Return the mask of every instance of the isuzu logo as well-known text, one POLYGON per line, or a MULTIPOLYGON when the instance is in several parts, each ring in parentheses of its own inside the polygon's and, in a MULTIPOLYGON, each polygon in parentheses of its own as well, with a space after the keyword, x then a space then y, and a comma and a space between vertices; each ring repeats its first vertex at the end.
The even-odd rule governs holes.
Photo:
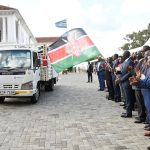
POLYGON ((24 77, 15 76, 14 79, 22 79, 24 77))
POLYGON ((11 72, 3 72, 0 74, 5 75, 11 75, 11 72))

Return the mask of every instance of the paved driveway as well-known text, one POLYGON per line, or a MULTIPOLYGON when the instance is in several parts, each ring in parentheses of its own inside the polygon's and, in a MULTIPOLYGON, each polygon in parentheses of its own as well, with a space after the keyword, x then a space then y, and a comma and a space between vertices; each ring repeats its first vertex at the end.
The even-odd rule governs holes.
POLYGON ((87 79, 86 73, 68 73, 70 74, 60 76, 60 79, 53 92, 42 92, 40 101, 34 105, 30 104, 24 99, 26 101, 20 101, 20 99, 6 99, 6 102, 0 106, 0 150, 127 150, 125 149, 134 150, 145 150, 149 143, 150 146, 150 139, 143 136, 144 132, 143 127, 145 126, 142 124, 134 124, 134 118, 137 114, 137 112, 133 112, 133 118, 127 119, 119 117, 123 111, 122 107, 119 104, 105 99, 106 92, 97 91, 98 87, 97 77, 98 76, 94 75, 94 83, 86 83, 87 79))

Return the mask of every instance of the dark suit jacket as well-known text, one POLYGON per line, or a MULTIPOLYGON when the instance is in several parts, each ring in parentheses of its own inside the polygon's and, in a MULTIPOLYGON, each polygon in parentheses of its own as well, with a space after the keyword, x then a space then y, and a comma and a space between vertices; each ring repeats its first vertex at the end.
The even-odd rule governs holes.
POLYGON ((90 64, 87 71, 88 73, 92 73, 93 71, 93 66, 94 65, 90 64))
POLYGON ((123 62, 121 70, 121 83, 123 87, 128 88, 129 87, 130 89, 131 85, 129 83, 129 77, 133 76, 132 75, 132 71, 134 68, 134 63, 130 57, 128 60, 123 62), (128 68, 129 68, 129 66, 130 66, 133 68, 130 72, 128 68))

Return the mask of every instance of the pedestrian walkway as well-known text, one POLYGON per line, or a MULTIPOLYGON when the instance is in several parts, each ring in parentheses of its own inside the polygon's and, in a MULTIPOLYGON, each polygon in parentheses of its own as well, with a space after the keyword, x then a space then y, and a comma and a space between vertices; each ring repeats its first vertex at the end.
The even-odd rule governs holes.
POLYGON ((133 112, 133 118, 121 118, 120 116, 123 111, 122 107, 119 104, 112 101, 106 100, 106 92, 98 91, 98 84, 97 77, 98 76, 94 75, 94 83, 87 83, 87 73, 69 73, 65 75, 60 75, 60 79, 53 92, 41 92, 41 99, 38 103, 34 105, 24 102, 20 102, 19 99, 11 100, 12 99, 7 99, 6 103, 0 106, 0 150, 128 150, 146 150, 146 148, 150 143, 150 139, 143 136, 144 132, 143 127, 145 126, 142 124, 135 124, 134 122, 137 112, 133 112))

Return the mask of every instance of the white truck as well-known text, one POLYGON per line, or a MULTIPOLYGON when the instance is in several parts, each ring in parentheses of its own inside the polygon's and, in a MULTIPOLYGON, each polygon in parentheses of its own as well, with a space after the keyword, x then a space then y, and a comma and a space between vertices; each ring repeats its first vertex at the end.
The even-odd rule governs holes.
POLYGON ((47 49, 48 48, 44 47, 44 52, 40 53, 36 50, 29 48, 11 48, 1 49, 0 52, 0 103, 3 103, 5 100, 5 98, 14 97, 29 97, 31 101, 31 103, 35 103, 38 101, 40 94, 40 90, 43 86, 44 87, 46 91, 52 91, 58 79, 58 75, 55 71, 51 65, 50 60, 47 53, 47 49))

